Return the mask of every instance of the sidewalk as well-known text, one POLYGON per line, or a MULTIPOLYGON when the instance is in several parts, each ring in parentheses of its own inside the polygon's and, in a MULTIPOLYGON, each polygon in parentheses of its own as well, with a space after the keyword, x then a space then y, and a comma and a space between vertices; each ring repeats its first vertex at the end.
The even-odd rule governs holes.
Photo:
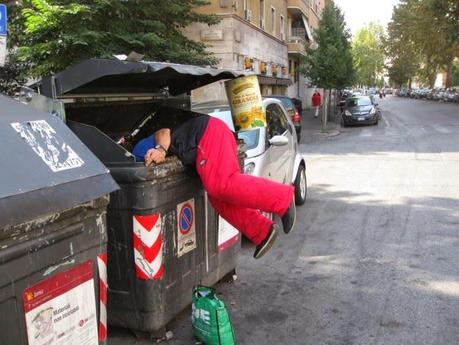
POLYGON ((307 110, 303 110, 301 119, 302 125, 302 142, 313 141, 319 139, 325 139, 339 135, 341 131, 340 121, 338 113, 335 117, 335 121, 328 121, 327 124, 326 132, 322 132, 321 125, 322 127, 321 116, 321 112, 318 118, 314 118, 314 109, 309 109, 307 110))

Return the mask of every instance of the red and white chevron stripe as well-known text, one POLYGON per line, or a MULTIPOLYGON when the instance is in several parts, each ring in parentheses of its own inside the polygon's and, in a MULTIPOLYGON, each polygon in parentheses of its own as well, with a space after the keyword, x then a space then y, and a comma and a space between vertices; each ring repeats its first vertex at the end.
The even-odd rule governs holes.
POLYGON ((108 286, 107 279, 107 253, 103 253, 98 255, 97 260, 98 265, 99 281, 99 299, 100 303, 99 332, 99 344, 105 344, 107 339, 107 312, 106 308, 107 304, 107 290, 108 286))
POLYGON ((139 279, 148 280, 161 279, 163 275, 162 252, 162 247, 161 218, 160 214, 153 214, 149 215, 133 215, 133 241, 136 275, 139 279))

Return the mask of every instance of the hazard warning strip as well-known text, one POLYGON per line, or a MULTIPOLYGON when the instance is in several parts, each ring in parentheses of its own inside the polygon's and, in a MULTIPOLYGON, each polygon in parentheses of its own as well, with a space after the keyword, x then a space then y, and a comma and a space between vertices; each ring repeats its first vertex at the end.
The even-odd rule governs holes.
POLYGON ((100 304, 99 325, 99 344, 105 344, 107 340, 107 313, 106 309, 107 303, 107 290, 108 286, 107 279, 107 253, 103 253, 98 255, 97 262, 98 262, 99 282, 99 300, 100 304))
POLYGON ((163 275, 162 252, 163 243, 161 229, 161 218, 160 214, 154 214, 150 215, 133 215, 133 241, 136 275, 139 279, 146 280, 151 280, 162 279, 163 275))

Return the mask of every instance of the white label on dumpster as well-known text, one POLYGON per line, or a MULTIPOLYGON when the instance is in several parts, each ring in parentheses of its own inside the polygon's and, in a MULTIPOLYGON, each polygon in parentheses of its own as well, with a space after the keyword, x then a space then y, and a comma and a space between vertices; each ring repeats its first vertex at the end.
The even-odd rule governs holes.
POLYGON ((224 219, 220 216, 219 217, 219 224, 218 239, 218 243, 219 251, 222 251, 226 249, 238 241, 238 239, 239 233, 237 229, 230 224, 224 219))
POLYGON ((84 263, 66 271, 57 274, 52 277, 26 289, 23 294, 23 298, 28 340, 28 345, 98 345, 96 305, 94 288, 92 260, 84 263))
POLYGON ((178 235, 178 244, 177 248, 179 257, 187 253, 196 248, 195 216, 195 207, 194 198, 184 202, 177 205, 177 213, 178 235))
POLYGON ((44 120, 38 120, 36 121, 29 121, 21 123, 11 123, 11 125, 16 132, 18 132, 25 141, 53 172, 57 172, 80 167, 85 163, 72 148, 64 142, 64 141, 48 123, 44 120))

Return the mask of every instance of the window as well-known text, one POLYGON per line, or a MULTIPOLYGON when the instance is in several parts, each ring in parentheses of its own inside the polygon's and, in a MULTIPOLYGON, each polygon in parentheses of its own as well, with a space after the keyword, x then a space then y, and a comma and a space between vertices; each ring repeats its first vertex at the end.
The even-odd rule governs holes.
POLYGON ((259 13, 260 13, 259 18, 260 18, 260 22, 259 24, 260 28, 264 29, 265 25, 265 2, 264 0, 260 0, 259 13))
POLYGON ((271 27, 272 33, 275 37, 275 8, 271 7, 271 27))
POLYGON ((283 40, 284 40, 285 36, 284 29, 284 18, 281 14, 280 19, 280 39, 283 40))
POLYGON ((287 131, 288 127, 288 123, 282 110, 277 104, 271 104, 267 106, 266 113, 267 119, 268 133, 269 139, 276 135, 283 135, 287 131))

